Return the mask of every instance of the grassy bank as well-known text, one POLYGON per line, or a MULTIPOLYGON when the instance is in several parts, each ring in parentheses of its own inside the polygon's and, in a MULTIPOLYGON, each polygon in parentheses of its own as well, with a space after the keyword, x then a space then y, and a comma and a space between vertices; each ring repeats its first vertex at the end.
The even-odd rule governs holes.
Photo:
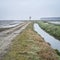
POLYGON ((40 23, 38 20, 38 23, 42 29, 43 29, 50 34, 56 38, 60 40, 60 25, 51 24, 49 23, 40 21, 40 23))
POLYGON ((2 60, 59 60, 59 57, 53 49, 45 42, 41 36, 40 36, 35 32, 34 32, 33 28, 33 24, 31 24, 33 23, 29 24, 27 28, 21 33, 19 34, 21 35, 19 35, 13 40, 11 45, 7 53, 4 55, 2 60))

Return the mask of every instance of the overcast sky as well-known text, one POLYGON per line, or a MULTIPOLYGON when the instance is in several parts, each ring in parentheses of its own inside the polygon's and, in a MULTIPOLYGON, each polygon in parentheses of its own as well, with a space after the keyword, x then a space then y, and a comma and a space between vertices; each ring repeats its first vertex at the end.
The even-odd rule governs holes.
POLYGON ((24 19, 28 19, 30 15, 32 18, 33 19, 40 19, 40 17, 51 17, 58 16, 59 18, 60 14, 60 0, 0 0, 0 21, 1 19, 4 20, 2 19, 6 20, 7 18, 7 20, 12 19, 21 19, 19 20, 24 19))

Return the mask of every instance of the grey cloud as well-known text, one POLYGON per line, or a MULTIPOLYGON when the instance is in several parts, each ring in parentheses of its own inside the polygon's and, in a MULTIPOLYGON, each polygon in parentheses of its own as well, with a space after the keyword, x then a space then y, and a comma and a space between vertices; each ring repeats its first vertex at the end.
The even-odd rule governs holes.
POLYGON ((59 12, 60 14, 60 6, 59 8, 60 2, 59 4, 60 0, 0 0, 0 19, 28 19, 29 16, 32 16, 34 18, 32 19, 37 19, 44 16, 44 17, 47 16, 60 16, 59 12))

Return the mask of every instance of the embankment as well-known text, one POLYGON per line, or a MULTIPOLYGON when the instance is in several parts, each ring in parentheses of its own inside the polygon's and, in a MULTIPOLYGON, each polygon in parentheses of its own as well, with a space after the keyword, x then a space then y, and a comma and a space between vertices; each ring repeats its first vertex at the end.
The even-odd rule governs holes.
POLYGON ((43 29, 51 35, 58 39, 59 41, 60 39, 60 25, 57 25, 46 22, 42 21, 37 21, 37 22, 42 29, 43 29))
POLYGON ((59 57, 56 53, 50 46, 49 44, 45 42, 43 38, 34 31, 33 27, 33 23, 29 24, 26 28, 27 29, 23 29, 25 30, 21 33, 19 33, 21 34, 17 36, 12 42, 12 43, 9 48, 8 52, 2 57, 3 59, 1 60, 59 60, 59 57))

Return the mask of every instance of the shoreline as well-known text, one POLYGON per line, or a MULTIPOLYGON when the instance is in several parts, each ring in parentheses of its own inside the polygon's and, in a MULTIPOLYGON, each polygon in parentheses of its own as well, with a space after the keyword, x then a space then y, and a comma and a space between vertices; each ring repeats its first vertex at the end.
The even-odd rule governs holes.
POLYGON ((34 60, 32 59, 37 60, 41 60, 39 59, 44 60, 48 60, 46 59, 55 60, 59 60, 60 58, 57 54, 54 49, 52 49, 48 43, 44 41, 44 39, 34 31, 33 27, 33 23, 30 23, 26 28, 26 30, 25 28, 21 34, 20 34, 15 38, 14 39, 12 42, 12 43, 9 48, 8 52, 3 56, 3 60, 7 60, 12 59, 17 60, 15 59, 20 60, 18 59, 22 60, 26 60, 24 59, 30 60, 28 59, 34 60), (7 59, 7 57, 8 57, 8 58, 7 59))
POLYGON ((51 35, 55 38, 59 40, 60 42, 60 25, 57 25, 50 23, 42 21, 38 22, 37 20, 37 24, 39 24, 39 25, 43 30, 51 35))
POLYGON ((15 27, 15 28, 1 32, 0 35, 0 58, 6 53, 9 47, 9 45, 10 45, 12 40, 18 35, 26 28, 29 23, 26 22, 20 25, 15 27), (5 34, 5 35, 4 36, 4 34, 5 34))
POLYGON ((13 25, 2 27, 0 27, 0 32, 13 28, 18 27, 16 26, 23 24, 21 23, 13 25))

